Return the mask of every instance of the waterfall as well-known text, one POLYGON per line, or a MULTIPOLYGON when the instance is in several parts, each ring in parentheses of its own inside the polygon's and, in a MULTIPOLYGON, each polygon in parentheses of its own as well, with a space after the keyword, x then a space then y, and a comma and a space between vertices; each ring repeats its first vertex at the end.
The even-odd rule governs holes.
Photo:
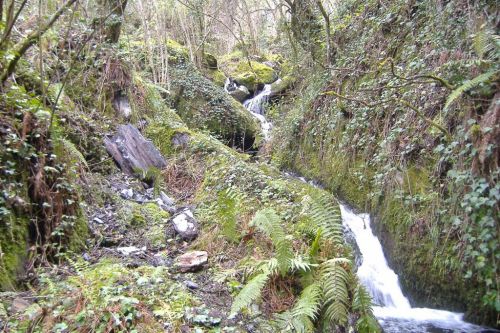
MULTIPOLYGON (((270 132, 272 128, 272 124, 266 119, 265 114, 265 104, 269 99, 272 93, 272 89, 271 84, 266 84, 261 92, 260 92, 252 98, 247 100, 243 103, 244 107, 251 112, 253 116, 257 118, 261 122, 261 126, 265 142, 270 138, 270 132)), ((276 82, 280 83, 280 78, 276 82)))
POLYGON ((373 233, 370 224, 370 218, 368 214, 356 214, 342 204, 341 209, 343 224, 352 231, 362 256, 362 262, 358 269, 357 274, 361 283, 365 286, 371 295, 375 304, 374 313, 386 333, 413 332, 417 333, 434 332, 487 332, 484 328, 464 322, 462 314, 427 308, 412 308, 409 301, 404 295, 400 287, 397 274, 389 267, 380 242, 373 233))

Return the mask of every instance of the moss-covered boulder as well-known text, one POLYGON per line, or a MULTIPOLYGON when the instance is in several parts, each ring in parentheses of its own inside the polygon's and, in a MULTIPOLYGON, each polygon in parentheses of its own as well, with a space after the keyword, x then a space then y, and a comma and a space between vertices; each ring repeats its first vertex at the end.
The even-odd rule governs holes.
POLYGON ((271 84, 271 94, 272 96, 276 96, 281 94, 292 87, 296 80, 297 79, 293 76, 291 75, 287 75, 283 77, 283 78, 276 81, 271 84))
POLYGON ((217 69, 218 67, 218 62, 215 56, 210 53, 205 52, 203 56, 203 66, 209 69, 217 69))
POLYGON ((238 84, 243 85, 252 91, 257 90, 259 85, 265 84, 269 84, 277 80, 277 74, 274 69, 267 65, 254 61, 241 61, 237 66, 234 71, 229 74, 238 84))
POLYGON ((257 120, 239 103, 233 99, 222 89, 218 87, 205 77, 190 63, 176 65, 171 71, 172 83, 172 106, 187 125, 192 128, 205 129, 218 136, 226 143, 233 146, 237 146, 241 148, 248 149, 254 144, 256 138, 260 133, 260 126, 257 120))
POLYGON ((176 63, 186 61, 189 59, 189 52, 187 48, 179 43, 171 39, 167 39, 166 45, 169 57, 169 63, 176 63))
POLYGON ((205 76, 213 82, 216 86, 220 87, 224 87, 226 79, 227 79, 226 75, 222 71, 217 69, 212 69, 214 70, 209 70, 205 71, 205 76))

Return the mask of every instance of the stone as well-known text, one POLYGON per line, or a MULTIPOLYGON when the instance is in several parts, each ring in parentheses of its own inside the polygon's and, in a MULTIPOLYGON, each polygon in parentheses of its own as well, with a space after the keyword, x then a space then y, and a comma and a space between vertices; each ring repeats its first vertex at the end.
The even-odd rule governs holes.
POLYGON ((124 172, 132 176, 136 175, 138 169, 140 170, 147 171, 153 167, 159 169, 163 169, 167 164, 165 159, 152 142, 148 140, 141 134, 137 128, 132 125, 128 124, 119 126, 116 134, 112 137, 106 137, 104 141, 106 149, 121 169, 124 172))
POLYGON ((177 258, 175 266, 179 271, 184 273, 189 272, 194 272, 200 270, 204 265, 208 263, 208 253, 205 251, 191 251, 182 255, 177 258))
POLYGON ((117 251, 126 256, 129 256, 133 254, 138 254, 143 253, 146 251, 146 247, 139 248, 134 246, 130 246, 128 247, 120 247, 116 248, 117 251))
POLYGON ((199 285, 196 283, 192 281, 188 281, 190 280, 186 281, 185 280, 185 284, 187 288, 194 290, 199 289, 199 285))
POLYGON ((22 312, 28 308, 31 304, 31 303, 24 299, 20 297, 16 297, 13 301, 10 309, 12 310, 10 312, 14 314, 22 312))
POLYGON ((100 224, 104 224, 104 221, 97 217, 94 217, 93 220, 94 223, 100 224))
POLYGON ((197 221, 195 219, 193 214, 191 210, 186 209, 174 217, 172 219, 173 226, 175 231, 180 235, 182 239, 187 240, 191 240, 195 239, 198 235, 199 226, 197 221))
POLYGON ((169 212, 170 214, 174 214, 177 210, 174 199, 171 198, 162 191, 161 193, 160 191, 160 196, 157 200, 157 203, 159 207, 165 211, 169 212))
POLYGON ((122 191, 121 189, 120 196, 124 199, 131 200, 134 196, 134 191, 131 189, 123 189, 122 191))
POLYGON ((247 87, 243 86, 238 86, 237 88, 229 92, 230 95, 234 98, 240 102, 244 102, 250 95, 250 92, 247 87))
POLYGON ((187 133, 175 133, 172 138, 172 145, 177 148, 178 147, 186 148, 188 145, 190 137, 187 133))
POLYGON ((214 55, 213 55, 209 53, 205 53, 203 57, 203 63, 206 68, 212 69, 216 69, 218 68, 218 64, 217 60, 214 55))

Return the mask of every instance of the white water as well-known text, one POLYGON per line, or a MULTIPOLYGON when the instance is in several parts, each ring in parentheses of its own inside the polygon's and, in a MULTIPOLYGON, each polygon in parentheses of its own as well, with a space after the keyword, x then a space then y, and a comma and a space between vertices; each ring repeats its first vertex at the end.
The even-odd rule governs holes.
MULTIPOLYGON (((266 119, 265 114, 265 105, 269 99, 272 92, 271 86, 270 84, 266 84, 261 92, 252 98, 247 100, 243 103, 244 107, 251 112, 253 116, 257 118, 261 122, 261 126, 265 141, 269 140, 270 132, 272 128, 272 124, 266 119)), ((280 79, 279 78, 277 82, 279 83, 280 79)))
POLYGON ((353 232, 362 256, 362 263, 358 269, 357 276, 370 293, 376 306, 374 306, 374 313, 385 332, 414 332, 418 333, 431 332, 482 332, 484 328, 464 322, 462 314, 427 308, 412 308, 408 300, 404 295, 400 287, 397 274, 389 267, 380 242, 373 233, 370 224, 370 218, 368 214, 356 214, 344 205, 340 205, 341 209, 343 224, 353 232))

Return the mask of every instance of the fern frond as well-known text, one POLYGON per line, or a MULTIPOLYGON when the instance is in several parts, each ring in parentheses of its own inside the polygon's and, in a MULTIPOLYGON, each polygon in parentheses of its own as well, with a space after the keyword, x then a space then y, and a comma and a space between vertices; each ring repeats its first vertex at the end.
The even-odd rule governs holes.
POLYGON ((256 227, 272 240, 274 246, 276 251, 276 258, 278 262, 278 267, 281 274, 285 274, 290 267, 290 263, 294 256, 290 239, 285 233, 281 225, 281 219, 273 209, 264 209, 257 212, 251 222, 251 225, 256 227))
POLYGON ((222 234, 232 242, 237 242, 239 238, 239 235, 237 226, 238 208, 242 200, 240 195, 235 191, 231 187, 225 190, 218 193, 217 204, 218 215, 221 219, 222 230, 222 234))
POLYGON ((293 315, 291 311, 287 311, 276 315, 274 321, 280 329, 279 332, 309 333, 313 333, 315 329, 314 322, 309 318, 305 316, 299 317, 293 315))
POLYGON ((322 235, 327 239, 332 240, 336 244, 343 244, 343 235, 341 213, 337 202, 335 201, 329 196, 324 195, 313 200, 311 207, 311 214, 316 224, 321 230, 322 235))
POLYGON ((350 260, 343 258, 335 258, 324 262, 321 266, 321 277, 324 299, 324 317, 329 322, 342 325, 346 325, 348 318, 348 309, 349 299, 348 290, 349 272, 342 266, 351 264, 350 260))
POLYGON ((86 160, 84 156, 72 142, 64 138, 60 137, 59 137, 55 139, 55 145, 59 145, 60 149, 72 159, 76 160, 79 163, 87 168, 88 168, 88 165, 86 160))
POLYGON ((380 332, 380 328, 376 319, 374 316, 372 307, 373 305, 371 297, 364 286, 358 283, 355 289, 353 294, 353 298, 352 307, 353 311, 358 312, 360 316, 356 323, 356 327, 359 333, 375 333, 380 332))
POLYGON ((294 258, 290 260, 290 269, 294 271, 299 271, 306 272, 311 270, 315 265, 314 265, 310 263, 309 258, 305 257, 299 255, 294 258))
POLYGON ((372 307, 373 305, 371 297, 363 285, 359 284, 355 287, 352 306, 353 310, 364 314, 372 314, 373 312, 372 307))
POLYGON ((261 296, 262 290, 266 284, 270 276, 270 272, 266 271, 256 276, 246 284, 240 292, 235 298, 232 305, 231 310, 231 315, 235 315, 244 308, 249 306, 261 296))
POLYGON ((480 75, 473 79, 465 81, 462 85, 455 89, 448 97, 444 107, 444 111, 448 110, 451 105, 464 93, 469 90, 481 84, 486 82, 496 74, 500 71, 497 69, 492 70, 480 75))
POLYGON ((291 311, 292 316, 297 318, 306 317, 312 321, 316 320, 317 317, 320 311, 322 299, 322 289, 320 283, 313 283, 304 289, 301 294, 291 311))

